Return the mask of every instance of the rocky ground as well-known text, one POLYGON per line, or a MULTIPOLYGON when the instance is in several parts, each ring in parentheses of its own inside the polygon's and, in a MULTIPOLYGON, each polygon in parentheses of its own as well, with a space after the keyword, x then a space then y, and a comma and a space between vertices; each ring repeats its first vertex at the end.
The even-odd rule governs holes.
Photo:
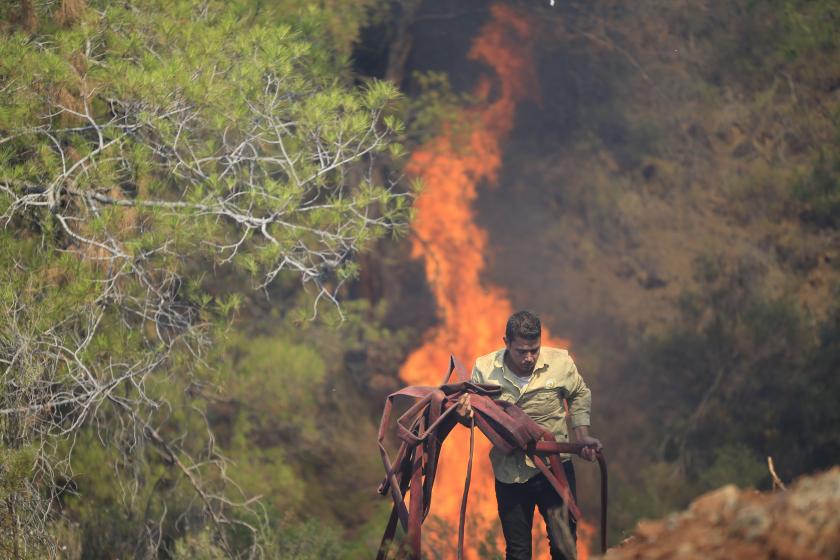
POLYGON ((701 559, 763 558, 799 560, 840 559, 840 466, 831 470, 816 476, 800 478, 789 490, 772 493, 760 493, 753 490, 740 490, 730 485, 704 495, 695 500, 686 511, 673 514, 659 521, 641 521, 631 538, 606 553, 605 560, 656 559, 701 559))

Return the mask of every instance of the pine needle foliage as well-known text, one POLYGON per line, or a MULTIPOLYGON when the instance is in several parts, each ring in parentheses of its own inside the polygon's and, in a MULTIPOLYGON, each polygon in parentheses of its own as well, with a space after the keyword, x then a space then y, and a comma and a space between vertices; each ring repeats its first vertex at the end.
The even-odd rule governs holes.
MULTIPOLYGON (((217 450, 200 398, 213 394, 213 353, 246 288, 267 287, 279 276, 298 278, 311 292, 310 316, 330 301, 340 315, 337 296, 342 285, 358 272, 352 258, 382 236, 400 231, 408 217, 411 195, 383 176, 375 161, 401 153, 394 134, 402 126, 391 109, 399 94, 390 84, 374 81, 354 86, 346 69, 346 54, 370 2, 315 6, 305 2, 139 1, 115 3, 99 1, 36 5, 26 2, 4 8, 0 52, 0 328, 0 481, 0 550, 4 557, 54 556, 60 551, 49 535, 52 520, 75 491, 73 449, 101 445, 100 463, 112 465, 121 494, 98 497, 114 506, 144 499, 156 522, 141 521, 141 534, 122 555, 146 556, 168 547, 164 537, 191 527, 209 527, 201 537, 229 557, 262 555, 262 509, 228 482, 225 457, 217 450), (213 271, 226 266, 253 284, 210 289, 213 271), (174 485, 181 497, 164 504, 154 494, 159 485, 174 485), (338 25, 342 16, 355 25, 338 25)), ((103 516, 103 531, 115 517, 103 516)))

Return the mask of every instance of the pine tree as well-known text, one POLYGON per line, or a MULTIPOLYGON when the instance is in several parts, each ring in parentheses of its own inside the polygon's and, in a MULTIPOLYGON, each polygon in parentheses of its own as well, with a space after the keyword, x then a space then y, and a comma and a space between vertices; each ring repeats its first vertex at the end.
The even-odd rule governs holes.
MULTIPOLYGON (((149 456, 181 474, 225 554, 259 553, 260 517, 243 495, 233 500, 226 482, 225 459, 216 451, 202 410, 184 396, 204 392, 212 381, 212 351, 247 287, 214 285, 213 271, 225 266, 263 288, 279 277, 296 277, 311 290, 311 313, 336 300, 340 287, 357 272, 352 257, 378 239, 402 228, 412 195, 379 175, 373 161, 402 153, 394 138, 402 126, 391 112, 398 93, 390 84, 376 81, 352 86, 344 54, 353 38, 353 26, 338 25, 353 14, 357 29, 370 2, 343 3, 338 13, 303 2, 139 1, 114 4, 106 1, 2 7, 5 22, 0 40, 0 254, 0 360, 3 365, 0 406, 1 551, 14 557, 56 552, 48 535, 53 509, 70 491, 73 446, 103 444, 103 457, 117 466, 117 478, 151 480, 149 456)), ((151 527, 148 546, 160 539, 160 530, 151 527)))

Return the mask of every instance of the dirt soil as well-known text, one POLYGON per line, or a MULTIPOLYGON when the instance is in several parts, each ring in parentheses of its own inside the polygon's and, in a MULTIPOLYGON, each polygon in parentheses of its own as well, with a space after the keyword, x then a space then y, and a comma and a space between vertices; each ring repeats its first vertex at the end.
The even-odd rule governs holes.
POLYGON ((673 514, 659 521, 642 521, 637 525, 634 535, 618 546, 608 551, 604 560, 711 559, 754 558, 809 560, 840 558, 840 466, 816 476, 800 478, 789 490, 772 493, 760 493, 753 490, 740 490, 731 484, 704 495, 695 500, 686 511, 673 514))

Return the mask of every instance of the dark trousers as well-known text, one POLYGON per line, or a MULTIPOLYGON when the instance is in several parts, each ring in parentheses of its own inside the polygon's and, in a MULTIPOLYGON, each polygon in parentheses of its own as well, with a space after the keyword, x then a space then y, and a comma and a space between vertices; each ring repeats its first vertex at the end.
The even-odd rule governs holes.
MULTIPOLYGON (((506 543, 506 560, 532 560, 532 528, 535 505, 538 509, 546 523, 552 560, 568 560, 575 557, 574 546, 576 539, 576 523, 570 518, 565 518, 562 499, 541 472, 524 483, 505 484, 496 480, 496 494, 499 514, 506 543), (565 531, 563 525, 567 523, 569 532, 565 531)), ((573 497, 577 500, 574 468, 571 461, 563 461, 563 465, 573 497)))

